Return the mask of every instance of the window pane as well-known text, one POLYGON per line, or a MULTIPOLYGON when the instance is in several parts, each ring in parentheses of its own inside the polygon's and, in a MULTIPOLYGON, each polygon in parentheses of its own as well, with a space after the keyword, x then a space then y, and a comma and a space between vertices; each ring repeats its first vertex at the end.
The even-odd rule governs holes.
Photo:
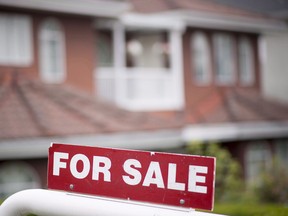
POLYGON ((210 60, 210 51, 206 35, 201 32, 196 32, 192 37, 191 50, 192 48, 192 56, 193 60, 190 62, 193 62, 194 73, 194 77, 195 81, 199 84, 206 84, 210 82, 210 77, 211 79, 210 73, 211 69, 210 60))
POLYGON ((99 67, 112 67, 113 65, 113 38, 112 31, 110 30, 98 30, 97 35, 96 54, 97 52, 97 63, 99 67))
POLYGON ((64 81, 65 77, 65 70, 64 61, 65 63, 64 54, 64 34, 60 24, 57 20, 53 19, 48 19, 43 22, 40 31, 40 49, 41 71, 41 75, 44 80, 48 82, 55 83, 59 83, 64 81))
POLYGON ((0 15, 0 62, 3 63, 7 63, 8 60, 7 59, 8 44, 7 29, 7 20, 5 15, 0 15))
POLYGON ((154 32, 128 32, 127 35, 126 47, 127 59, 127 67, 141 67, 162 68, 169 67, 169 45, 166 33, 154 32))
POLYGON ((6 65, 27 65, 31 63, 32 59, 32 47, 31 40, 32 42, 31 36, 32 38, 31 29, 31 21, 29 17, 25 15, 5 14, 0 14, 0 63, 6 65))
POLYGON ((246 37, 241 37, 239 43, 239 52, 240 80, 241 84, 245 85, 249 85, 253 84, 254 80, 254 59, 252 45, 250 40, 246 37))
POLYGON ((277 159, 280 159, 283 163, 284 161, 284 164, 288 165, 288 139, 282 139, 278 140, 278 141, 276 145, 276 155, 277 159))
POLYGON ((234 47, 234 40, 232 36, 228 34, 216 34, 213 36, 214 50, 214 54, 216 70, 216 81, 220 84, 232 84, 235 80, 235 76, 234 47))
POLYGON ((271 156, 268 145, 264 142, 257 142, 253 143, 250 143, 246 153, 246 177, 249 183, 253 185, 256 185, 260 183, 259 178, 262 173, 269 168, 270 163, 271 159, 271 156))

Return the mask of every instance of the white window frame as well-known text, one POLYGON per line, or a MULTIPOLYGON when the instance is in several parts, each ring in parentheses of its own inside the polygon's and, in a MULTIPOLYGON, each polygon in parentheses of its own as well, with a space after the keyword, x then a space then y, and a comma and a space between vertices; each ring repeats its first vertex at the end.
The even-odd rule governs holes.
POLYGON ((126 67, 126 31, 135 30, 139 28, 127 28, 122 23, 116 22, 112 25, 108 25, 106 26, 112 28, 113 32, 114 63, 114 67, 96 68, 95 71, 95 76, 97 88, 96 92, 101 99, 111 102, 124 109, 135 111, 181 110, 184 106, 183 66, 182 50, 182 31, 173 28, 167 29, 160 27, 156 29, 146 28, 149 31, 168 31, 168 42, 170 47, 169 64, 169 68, 161 68, 126 67), (160 98, 155 93, 149 98, 150 93, 155 89, 159 90, 163 86, 166 92, 162 94, 161 89, 159 92, 160 98), (135 80, 136 91, 132 91, 128 83, 133 80, 135 80), (134 95, 141 91, 140 97, 134 95), (161 83, 158 86, 157 82, 161 83))
POLYGON ((210 83, 211 81, 211 58, 210 54, 211 52, 209 44, 207 35, 206 34, 200 31, 196 31, 198 32, 194 32, 191 38, 190 46, 192 55, 192 62, 191 60, 193 71, 193 77, 197 85, 206 85, 210 83))
POLYGON ((33 54, 32 22, 31 18, 27 15, 19 14, 12 14, 0 13, 0 65, 11 66, 28 66, 32 64, 33 60, 33 54))
POLYGON ((214 55, 215 63, 215 77, 217 84, 224 85, 231 85, 235 84, 236 77, 235 56, 235 39, 231 34, 225 33, 215 33, 213 36, 214 55))
POLYGON ((61 83, 65 81, 66 77, 66 65, 65 44, 65 40, 64 31, 61 24, 57 19, 53 18, 48 18, 43 21, 40 27, 39 36, 39 44, 40 52, 39 50, 40 58, 40 74, 43 81, 49 83, 61 83), (56 43, 56 52, 54 53, 56 56, 55 63, 55 67, 59 71, 51 71, 51 67, 53 63, 50 58, 53 53, 51 53, 51 47, 48 47, 51 42, 56 43), (52 29, 49 29, 48 25, 52 25, 52 29))
POLYGON ((246 86, 250 86, 254 84, 255 78, 254 73, 256 72, 254 71, 255 65, 255 61, 253 49, 251 40, 247 37, 245 36, 241 36, 243 37, 240 37, 238 45, 239 47, 239 79, 241 85, 246 86))

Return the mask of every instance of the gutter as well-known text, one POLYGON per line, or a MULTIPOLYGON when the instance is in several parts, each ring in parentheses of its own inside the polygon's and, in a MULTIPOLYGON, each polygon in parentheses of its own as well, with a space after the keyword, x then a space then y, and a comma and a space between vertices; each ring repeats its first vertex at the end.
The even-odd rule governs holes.
POLYGON ((232 141, 251 140, 262 139, 277 138, 288 137, 288 121, 283 122, 253 122, 233 123, 211 124, 205 124, 189 125, 183 128, 182 135, 182 140, 186 142, 198 141, 205 142, 214 141, 223 142, 232 141))
POLYGON ((139 132, 115 133, 100 134, 78 135, 64 136, 29 138, 7 139, 0 139, 0 160, 22 159, 33 158, 48 158, 48 149, 52 142, 58 143, 62 143, 94 146, 103 147, 118 148, 140 150, 165 150, 173 148, 179 148, 184 145, 181 139, 181 129, 176 129, 172 130, 145 131, 139 132))
POLYGON ((282 32, 288 30, 288 26, 286 22, 282 20, 268 17, 248 17, 237 15, 222 14, 213 12, 206 12, 194 10, 187 10, 178 10, 170 12, 165 12, 161 13, 162 17, 168 17, 180 20, 188 27, 193 27, 213 29, 239 31, 255 33, 277 32, 282 32))
POLYGON ((20 0, 0 0, 0 5, 10 7, 30 9, 47 11, 54 12, 67 13, 81 15, 97 16, 108 17, 116 17, 125 12, 131 9, 131 5, 128 3, 119 1, 97 0, 24 0, 26 1, 20 0))

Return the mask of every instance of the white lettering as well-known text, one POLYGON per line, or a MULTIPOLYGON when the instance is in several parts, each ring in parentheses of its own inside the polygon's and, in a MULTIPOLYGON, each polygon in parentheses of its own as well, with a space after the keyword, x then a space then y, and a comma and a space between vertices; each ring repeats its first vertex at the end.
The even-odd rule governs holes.
POLYGON ((168 181, 167 188, 170 189, 182 191, 186 190, 185 189, 185 183, 176 182, 176 174, 177 172, 176 168, 177 168, 176 164, 172 163, 169 163, 168 170, 168 181))
POLYGON ((60 168, 66 168, 67 166, 66 162, 61 161, 61 159, 68 159, 69 155, 68 153, 58 152, 54 152, 53 165, 53 175, 55 176, 59 176, 60 174, 60 168))
POLYGON ((198 176, 197 174, 199 173, 206 174, 208 173, 208 168, 205 166, 196 166, 190 165, 189 168, 188 186, 188 191, 192 192, 201 193, 207 194, 207 187, 205 186, 198 186, 197 183, 205 183, 206 181, 206 177, 202 176, 198 176))
POLYGON ((84 179, 89 174, 90 168, 90 164, 89 160, 86 155, 81 154, 77 154, 73 156, 70 163, 70 169, 71 173, 75 178, 80 179, 84 179), (83 167, 82 171, 79 172, 77 169, 77 163, 80 161, 82 161, 83 165, 83 167))
POLYGON ((121 176, 126 184, 131 185, 138 185, 140 182, 142 178, 140 171, 134 168, 138 168, 141 168, 141 164, 138 160, 134 159, 130 159, 126 160, 123 166, 124 170, 128 175, 121 176))
POLYGON ((111 174, 109 170, 111 167, 111 160, 109 158, 101 156, 94 156, 93 159, 93 165, 92 180, 99 180, 99 175, 101 172, 104 176, 104 181, 109 182, 111 182, 111 174), (102 164, 104 166, 99 166, 102 164))
POLYGON ((144 180, 143 182, 143 186, 150 186, 150 184, 156 184, 158 188, 165 188, 164 185, 164 183, 160 167, 159 162, 156 162, 152 161, 149 166, 144 180))

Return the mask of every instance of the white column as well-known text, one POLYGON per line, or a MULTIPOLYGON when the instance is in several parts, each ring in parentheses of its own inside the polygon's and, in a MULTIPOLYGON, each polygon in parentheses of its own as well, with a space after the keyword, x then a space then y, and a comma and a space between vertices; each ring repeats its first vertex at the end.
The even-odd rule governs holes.
POLYGON ((173 97, 174 99, 174 104, 176 109, 182 109, 184 106, 185 101, 184 100, 184 83, 183 72, 184 74, 183 67, 183 57, 182 36, 182 30, 176 29, 172 29, 174 30, 170 30, 169 34, 170 50, 170 56, 171 70, 173 79, 174 89, 175 89, 173 97))
POLYGON ((121 106, 125 101, 126 96, 125 91, 125 86, 126 81, 125 76, 126 58, 125 47, 125 28, 123 24, 119 22, 115 22, 113 26, 113 43, 114 57, 114 69, 115 75, 114 73, 115 89, 115 100, 116 104, 121 106))

